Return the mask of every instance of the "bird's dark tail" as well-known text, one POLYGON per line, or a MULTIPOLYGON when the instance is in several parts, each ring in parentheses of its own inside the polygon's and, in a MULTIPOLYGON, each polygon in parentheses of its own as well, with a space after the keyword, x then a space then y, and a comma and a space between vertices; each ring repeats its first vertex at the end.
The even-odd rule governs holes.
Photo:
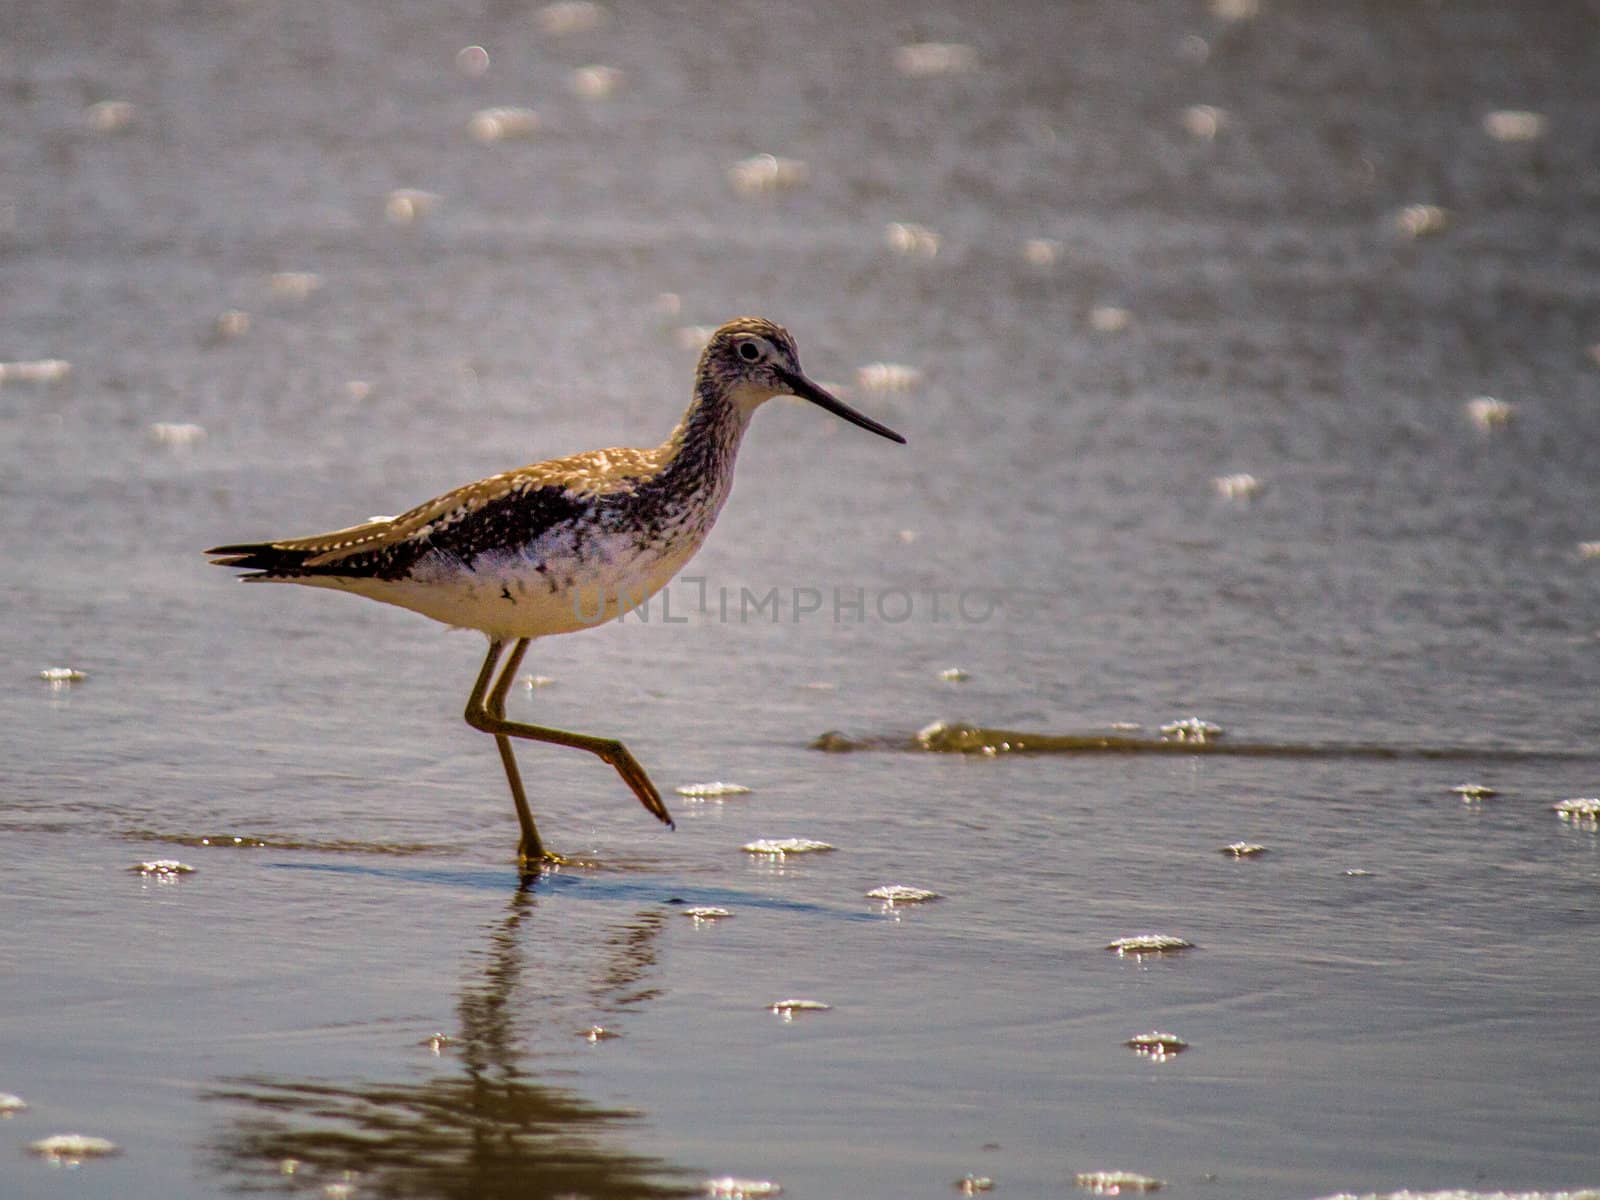
POLYGON ((209 548, 204 553, 214 559, 212 565, 235 568, 251 572, 242 578, 253 579, 291 578, 320 573, 305 566, 307 560, 315 556, 312 551, 285 547, 269 543, 240 543, 209 548))

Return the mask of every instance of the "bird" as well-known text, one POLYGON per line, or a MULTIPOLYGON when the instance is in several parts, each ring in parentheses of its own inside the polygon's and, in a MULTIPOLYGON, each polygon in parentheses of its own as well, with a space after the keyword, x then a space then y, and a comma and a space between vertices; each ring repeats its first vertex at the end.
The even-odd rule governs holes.
POLYGON ((690 405, 665 441, 653 448, 606 448, 534 463, 465 484, 399 514, 312 536, 219 545, 205 551, 215 565, 238 569, 244 582, 283 583, 333 589, 411 610, 448 626, 479 630, 489 646, 463 714, 470 727, 494 736, 520 825, 518 860, 525 871, 564 861, 544 847, 530 808, 511 738, 581 749, 612 765, 647 811, 671 828, 674 822, 652 779, 620 740, 508 720, 506 698, 531 640, 593 627, 643 603, 665 586, 702 546, 729 494, 736 455, 755 410, 774 396, 796 396, 883 438, 905 445, 902 435, 847 405, 803 373, 794 337, 781 326, 765 318, 741 317, 716 328, 699 355, 690 405))

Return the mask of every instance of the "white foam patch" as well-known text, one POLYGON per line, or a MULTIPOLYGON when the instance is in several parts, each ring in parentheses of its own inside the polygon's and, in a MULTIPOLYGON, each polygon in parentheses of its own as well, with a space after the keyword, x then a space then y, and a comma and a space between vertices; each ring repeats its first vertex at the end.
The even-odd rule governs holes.
POLYGON ((1151 1192, 1159 1190, 1165 1186, 1165 1181, 1122 1170, 1079 1172, 1074 1179, 1076 1186, 1096 1194, 1105 1195, 1151 1192))
POLYGON ((29 1148, 32 1153, 62 1162, 74 1162, 89 1158, 103 1157, 118 1153, 121 1148, 113 1142, 104 1138, 76 1133, 68 1133, 49 1136, 31 1143, 29 1148))
POLYGON ((706 1195, 724 1200, 756 1200, 760 1198, 779 1196, 782 1192, 782 1188, 776 1181, 745 1179, 729 1176, 705 1180, 704 1186, 706 1195))
POLYGON ((189 874, 195 871, 194 867, 175 859, 160 859, 144 861, 133 865, 129 870, 148 876, 155 876, 169 878, 189 874))
POLYGON ((740 848, 747 853, 780 857, 795 854, 825 852, 835 850, 834 845, 808 838, 792 837, 780 839, 759 839, 744 845, 740 848))
POLYGON ((1105 948, 1120 955, 1142 955, 1170 953, 1192 948, 1193 944, 1185 939, 1173 935, 1161 934, 1142 934, 1115 939, 1105 948))
POLYGON ((681 785, 674 789, 678 795, 691 799, 715 799, 748 794, 753 790, 745 785, 720 781, 681 785))
POLYGON ((910 904, 928 902, 939 898, 939 894, 933 891, 907 885, 893 884, 875 888, 865 893, 868 898, 882 901, 890 905, 910 904))
POLYGON ((788 1017, 800 1012, 819 1012, 830 1011, 832 1006, 824 1002, 812 999, 794 998, 789 998, 773 1002, 769 1007, 770 1011, 788 1017))

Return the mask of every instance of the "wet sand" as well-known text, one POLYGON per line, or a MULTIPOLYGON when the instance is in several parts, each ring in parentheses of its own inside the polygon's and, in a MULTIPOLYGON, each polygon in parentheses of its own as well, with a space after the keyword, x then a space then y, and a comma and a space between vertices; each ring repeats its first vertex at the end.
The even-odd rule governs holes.
POLYGON ((0 59, 0 362, 5 614, 0 756, 0 1088, 28 1105, 0 1121, 0 1195, 662 1196, 728 1176, 781 1183, 787 1197, 947 1195, 970 1174, 1008 1198, 1072 1195, 1081 1172, 1137 1171, 1179 1198, 1594 1187, 1600 833, 1552 805, 1600 793, 1600 534, 1593 460, 1600 433, 1597 17, 1583 5, 1026 4, 984 14, 952 5, 608 5, 587 31, 583 7, 352 4, 331 11, 254 3, 13 6, 0 59), (542 832, 577 866, 519 883, 515 822, 492 745, 459 720, 482 641, 343 596, 232 584, 201 547, 348 525, 497 470, 598 445, 655 445, 687 403, 697 329, 746 311, 786 323, 810 373, 910 439, 894 448, 802 405, 770 404, 746 438, 733 497, 701 557, 642 618, 534 646, 511 716, 622 737, 668 795, 679 830, 661 831, 602 763, 538 746, 521 755, 542 832), (27 1148, 72 1131, 121 1148, 73 1169, 27 1148), (1145 932, 1185 938, 1181 954, 1117 956, 1106 945, 1145 932), (1160 728, 1194 716, 1223 732, 1176 751, 1160 728), (836 849, 773 859, 740 847, 794 836, 836 849), (1189 1044, 1156 1060, 1123 1043, 1156 1030, 1189 1044), (929 754, 916 735, 939 720, 969 733, 929 754), (939 895, 892 907, 866 893, 899 883, 939 895), (750 792, 694 799, 672 789, 716 780, 750 792), (162 858, 195 868, 171 877, 129 869, 162 858), (864 753, 813 749, 827 732, 864 753))

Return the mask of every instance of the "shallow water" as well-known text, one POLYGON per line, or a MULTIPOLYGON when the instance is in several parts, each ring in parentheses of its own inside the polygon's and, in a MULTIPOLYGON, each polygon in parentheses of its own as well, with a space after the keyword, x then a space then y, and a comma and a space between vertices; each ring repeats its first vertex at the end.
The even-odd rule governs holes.
POLYGON ((969 1174, 1009 1197, 1070 1195, 1079 1172, 1132 1170, 1187 1198, 1598 1185, 1600 833, 1550 806, 1599 792, 1600 578, 1594 451, 1600 440, 1596 18, 1580 5, 1360 6, 1169 3, 1053 5, 612 5, 598 29, 556 36, 524 5, 384 4, 315 9, 262 1, 216 6, 13 5, 0 58, 0 361, 72 365, 0 378, 6 739, 0 743, 0 1086, 30 1106, 0 1122, 0 1195, 157 1197, 265 1189, 306 1196, 652 1196, 699 1190, 711 1176, 774 1180, 792 1197, 947 1195, 969 1174), (667 610, 533 648, 526 666, 554 682, 512 694, 514 715, 622 736, 668 795, 679 830, 662 831, 603 764, 540 746, 521 754, 546 839, 581 864, 519 887, 513 817, 492 747, 459 720, 482 642, 330 594, 233 586, 200 547, 345 525, 507 466, 597 445, 658 441, 687 401, 693 327, 749 310, 787 323, 811 372, 910 439, 896 448, 800 405, 769 405, 745 442, 734 499, 667 610), (66 1131, 112 1139, 122 1153, 71 1169, 28 1154, 30 1143, 66 1131), (765 153, 807 164, 796 186, 734 185, 727 169, 765 153), (488 107, 534 108, 532 136, 480 143, 468 123, 488 107), (895 48, 918 41, 971 46, 939 57, 955 74, 903 75, 895 48), (1158 753, 1161 726, 1193 715, 1223 728, 1219 741, 1158 753), (1483 119, 1508 108, 1546 116, 1537 141, 1496 141, 1483 119), (1187 938, 1182 954, 1119 958, 1107 943, 1143 932, 1187 938), (957 753, 925 753, 916 735, 937 719, 977 732, 957 753), (621 70, 608 97, 578 95, 568 73, 592 63, 621 70), (1416 203, 1448 210, 1443 229, 1408 237, 1395 216, 1416 203), (795 836, 837 851, 772 859, 739 848, 795 836), (1123 1044, 1155 1029, 1190 1045, 1156 1062, 1123 1044), (899 883, 940 899, 892 908, 865 893, 899 883), (1479 427, 1467 405, 1481 395, 1510 403, 1510 420, 1479 427), (752 791, 696 801, 672 789, 715 779, 752 791), (128 869, 169 857, 196 869, 169 879, 128 869), (830 1005, 783 1020, 770 1006, 795 997, 830 1005), (838 755, 811 748, 828 731, 868 749, 838 755))

